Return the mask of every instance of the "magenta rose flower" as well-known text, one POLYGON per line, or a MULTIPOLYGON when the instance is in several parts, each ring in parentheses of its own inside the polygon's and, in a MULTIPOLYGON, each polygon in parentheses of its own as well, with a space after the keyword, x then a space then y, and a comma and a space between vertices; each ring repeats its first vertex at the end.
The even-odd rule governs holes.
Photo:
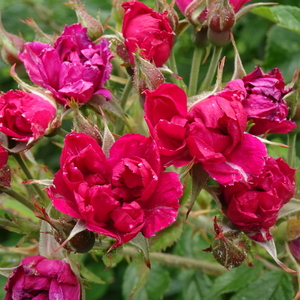
POLYGON ((173 43, 173 39, 174 33, 171 26, 166 12, 162 13, 155 12, 144 4, 138 1, 130 1, 122 3, 122 6, 125 10, 122 28, 122 32, 125 40, 125 45, 127 50, 127 54, 121 56, 126 62, 128 55, 131 64, 134 64, 133 54, 138 48, 142 50, 141 55, 152 62, 158 67, 162 66, 167 60, 169 58, 173 43))
POLYGON ((252 121, 255 125, 250 128, 250 133, 257 135, 268 133, 277 133, 281 134, 289 132, 295 128, 296 124, 287 118, 288 116, 288 107, 286 101, 282 98, 290 91, 285 89, 285 84, 282 75, 278 68, 276 68, 267 73, 263 73, 260 67, 256 67, 254 71, 243 78, 232 81, 227 84, 225 88, 233 90, 236 89, 243 90, 244 96, 242 103, 246 111, 248 119, 252 121))
POLYGON ((237 228, 247 233, 250 238, 259 241, 272 238, 269 229, 276 223, 279 211, 292 197, 294 193, 295 183, 295 169, 290 168, 288 164, 284 162, 281 158, 275 159, 271 157, 266 157, 264 169, 259 176, 253 177, 246 183, 239 182, 231 186, 220 186, 221 194, 221 201, 224 206, 223 210, 225 214, 237 228))
POLYGON ((74 99, 80 103, 84 103, 90 100, 94 94, 99 94, 109 99, 111 93, 104 87, 104 83, 108 80, 113 66, 110 62, 113 56, 109 50, 107 41, 103 40, 98 44, 94 44, 88 37, 86 28, 82 28, 81 24, 74 24, 70 26, 66 26, 62 34, 58 37, 53 46, 38 42, 34 42, 26 43, 24 52, 18 55, 24 64, 30 79, 36 84, 50 90, 61 104, 66 105, 68 100, 74 99))
POLYGON ((151 134, 158 146, 160 152, 163 165, 168 165, 172 164, 176 166, 183 166, 193 159, 190 155, 185 141, 187 133, 187 97, 184 91, 176 85, 169 83, 164 83, 155 90, 151 91, 145 91, 146 98, 145 105, 145 119, 148 125, 151 134))
POLYGON ((19 141, 25 141, 29 143, 42 137, 45 133, 48 127, 49 123, 53 120, 56 115, 56 105, 53 103, 35 94, 26 92, 19 90, 15 91, 11 90, 0 95, 0 131, 14 140, 19 141))
POLYGON ((224 91, 219 93, 212 95, 194 105, 190 111, 188 116, 189 120, 188 133, 186 140, 189 149, 190 155, 203 164, 203 168, 216 180, 222 185, 232 184, 237 181, 246 180, 251 175, 258 175, 262 170, 264 163, 263 157, 266 157, 266 149, 263 143, 253 136, 245 133, 247 122, 247 118, 246 113, 241 103, 239 92, 224 91))
POLYGON ((118 247, 122 244, 131 240, 140 232, 147 238, 151 237, 156 232, 167 226, 175 220, 179 206, 178 199, 182 194, 182 187, 176 173, 168 172, 162 172, 157 146, 152 139, 136 134, 127 134, 116 141, 110 149, 110 157, 106 158, 101 148, 93 138, 84 134, 74 132, 66 136, 60 163, 61 168, 55 175, 53 185, 46 190, 54 205, 58 210, 75 218, 85 220, 88 230, 113 237, 116 241, 112 248, 118 247))
POLYGON ((35 299, 45 300, 50 299, 80 300, 80 284, 76 276, 72 270, 69 264, 61 260, 57 259, 50 260, 42 256, 24 257, 19 266, 14 269, 13 273, 9 276, 8 281, 4 288, 7 292, 4 300, 24 299, 28 300, 35 299))

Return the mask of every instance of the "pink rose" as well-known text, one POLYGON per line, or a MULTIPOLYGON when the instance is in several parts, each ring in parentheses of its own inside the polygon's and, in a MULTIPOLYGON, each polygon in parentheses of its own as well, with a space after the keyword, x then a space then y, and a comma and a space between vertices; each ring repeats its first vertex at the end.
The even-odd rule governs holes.
POLYGON ((1 94, 0 99, 0 132, 2 132, 6 135, 17 141, 26 141, 31 142, 38 139, 44 135, 47 129, 49 124, 54 118, 56 114, 56 108, 54 104, 35 94, 26 92, 19 90, 15 91, 11 90, 6 93, 1 94))
POLYGON ((48 260, 47 258, 40 256, 24 257, 20 264, 9 277, 7 283, 4 288, 7 292, 4 300, 23 299, 39 299, 44 300, 51 299, 80 300, 80 284, 76 276, 73 272, 69 264, 59 259, 48 260))
POLYGON ((266 157, 264 169, 259 176, 251 178, 248 183, 236 183, 232 186, 220 186, 221 194, 221 200, 224 206, 223 210, 225 214, 237 228, 246 232, 253 240, 261 241, 272 238, 269 228, 277 222, 278 213, 282 206, 288 202, 294 194, 295 180, 295 169, 290 168, 288 164, 284 162, 281 158, 275 159, 271 157, 266 157))
POLYGON ((268 133, 277 133, 281 134, 286 133, 292 130, 296 127, 295 123, 287 119, 288 115, 288 108, 286 102, 283 98, 289 91, 284 89, 285 85, 282 75, 277 67, 268 73, 263 73, 260 67, 256 67, 254 71, 243 78, 229 82, 224 88, 233 90, 238 89, 243 91, 244 97, 242 103, 246 111, 248 119, 252 121, 255 125, 250 128, 250 133, 257 135, 268 133))
POLYGON ((113 56, 108 47, 108 42, 105 40, 98 44, 94 44, 88 37, 86 28, 82 28, 81 24, 74 24, 70 26, 66 26, 62 34, 57 39, 53 46, 38 42, 33 42, 25 44, 25 51, 18 56, 23 62, 31 80, 36 84, 50 90, 61 104, 66 105, 68 100, 74 99, 80 103, 84 103, 90 100, 94 94, 99 94, 110 99, 110 92, 102 86, 109 78, 112 68, 110 61, 113 56))
POLYGON ((54 205, 58 210, 75 218, 84 220, 89 230, 116 238, 116 242, 112 247, 117 247, 133 238, 140 232, 148 238, 167 226, 175 220, 179 206, 178 199, 182 194, 182 187, 176 173, 162 173, 158 149, 152 139, 136 134, 128 134, 122 137, 114 143, 110 150, 110 158, 106 158, 101 148, 93 138, 84 134, 75 132, 67 135, 60 162, 61 168, 55 175, 53 185, 47 191, 54 205))
POLYGON ((176 85, 169 83, 164 83, 155 90, 153 91, 145 91, 146 98, 145 105, 145 119, 148 125, 151 134, 158 146, 161 156, 161 160, 164 165, 168 165, 172 164, 176 166, 186 165, 192 158, 189 153, 185 140, 187 132, 186 125, 187 127, 187 97, 184 91, 176 85))
POLYGON ((216 180, 222 185, 232 184, 237 181, 247 180, 248 176, 259 174, 264 164, 263 156, 266 156, 266 149, 263 143, 253 136, 245 133, 247 122, 247 117, 244 109, 240 101, 240 94, 236 91, 223 91, 209 97, 193 106, 188 116, 189 120, 188 134, 186 140, 189 149, 190 155, 203 164, 203 168, 216 180))
MULTIPOLYGON (((166 12, 162 13, 157 13, 139 1, 129 1, 123 3, 122 6, 125 10, 122 28, 122 32, 125 40, 125 45, 129 56, 130 62, 133 66, 134 62, 133 55, 138 48, 142 50, 141 55, 152 62, 158 67, 162 66, 168 60, 173 44, 173 39, 174 33, 171 26, 166 12)), ((122 57, 126 62, 126 57, 122 57)))

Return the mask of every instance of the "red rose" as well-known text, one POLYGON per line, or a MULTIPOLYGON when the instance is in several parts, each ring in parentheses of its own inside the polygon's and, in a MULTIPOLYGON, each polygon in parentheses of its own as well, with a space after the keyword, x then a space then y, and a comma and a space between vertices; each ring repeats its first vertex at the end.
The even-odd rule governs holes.
POLYGON ((21 90, 15 91, 11 90, 6 93, 3 93, 0 97, 0 131, 17 141, 26 141, 31 142, 38 139, 44 135, 47 129, 49 124, 54 118, 56 114, 56 105, 33 93, 27 93, 21 90))
POLYGON ((4 288, 7 292, 4 300, 23 299, 39 299, 44 300, 51 299, 80 300, 80 284, 76 276, 73 272, 69 264, 59 259, 48 260, 47 258, 40 256, 35 256, 31 257, 25 257, 9 277, 7 283, 4 288))
POLYGON ((236 183, 232 186, 220 186, 221 192, 221 200, 224 206, 223 210, 226 215, 236 227, 245 232, 254 240, 261 241, 272 238, 269 232, 269 228, 277 222, 278 213, 282 206, 288 202, 294 194, 295 180, 295 169, 290 168, 288 164, 284 162, 281 158, 275 159, 271 157, 266 157, 264 169, 259 176, 251 178, 248 183, 236 183))
POLYGON ((169 83, 161 84, 155 91, 145 91, 146 96, 145 105, 145 119, 148 125, 151 134, 158 146, 161 156, 162 164, 167 165, 172 164, 176 166, 181 166, 186 164, 193 159, 189 154, 185 140, 187 131, 186 129, 187 121, 187 97, 184 91, 176 85, 169 83))
POLYGON ((122 6, 125 10, 122 28, 122 32, 125 40, 125 44, 131 64, 134 64, 133 54, 138 48, 142 50, 141 53, 143 57, 151 61, 158 67, 162 66, 167 60, 169 58, 173 43, 173 38, 174 34, 167 15, 167 12, 161 13, 157 13, 143 3, 136 1, 131 1, 122 3, 122 6))
POLYGON ((250 128, 250 133, 252 134, 259 135, 267 133, 277 133, 281 134, 286 133, 292 130, 296 127, 295 123, 287 119, 288 113, 288 108, 286 102, 283 98, 289 91, 284 89, 285 85, 282 75, 278 68, 276 68, 267 73, 263 73, 260 67, 256 67, 254 71, 241 79, 239 79, 229 82, 225 87, 225 89, 238 90, 242 90, 244 95, 242 103, 246 111, 248 119, 252 121, 255 125, 250 128))
POLYGON ((190 155, 203 164, 203 168, 216 180, 222 185, 232 184, 237 181, 246 180, 249 175, 259 175, 264 163, 263 157, 266 156, 266 149, 263 143, 259 141, 256 137, 243 133, 246 129, 247 117, 244 109, 240 101, 240 94, 236 91, 224 91, 209 97, 193 106, 188 116, 189 120, 188 132, 186 140, 189 149, 190 155))
POLYGON ((136 134, 127 134, 115 142, 110 151, 110 158, 105 158, 102 149, 93 138, 84 134, 75 132, 67 135, 60 162, 61 168, 55 175, 53 185, 47 191, 54 205, 58 210, 75 218, 85 221, 88 229, 95 232, 113 237, 118 241, 111 247, 116 247, 131 240, 140 232, 148 238, 174 221, 177 215, 177 211, 179 206, 178 199, 182 194, 182 187, 176 173, 162 173, 158 150, 156 144, 149 138, 136 134))

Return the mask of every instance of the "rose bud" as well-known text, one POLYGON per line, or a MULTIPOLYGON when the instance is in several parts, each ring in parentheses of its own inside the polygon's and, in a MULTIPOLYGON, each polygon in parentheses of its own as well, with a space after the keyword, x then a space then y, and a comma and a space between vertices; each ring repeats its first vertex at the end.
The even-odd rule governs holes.
POLYGON ((95 40, 100 37, 103 33, 104 30, 102 25, 99 20, 98 20, 94 18, 89 14, 85 8, 84 4, 78 0, 69 0, 70 4, 71 7, 75 10, 77 17, 78 23, 81 23, 83 27, 86 27, 88 35, 91 40, 95 40))
POLYGON ((231 186, 220 186, 221 195, 220 197, 224 213, 237 228, 243 231, 252 239, 258 241, 262 241, 273 238, 269 230, 277 221, 279 210, 290 200, 294 193, 295 181, 295 169, 290 168, 288 164, 284 162, 281 158, 275 159, 271 157, 266 157, 264 168, 259 176, 254 176, 246 183, 238 182, 231 186))
POLYGON ((239 266, 247 259, 250 248, 249 239, 243 234, 237 231, 231 231, 223 232, 222 227, 217 223, 216 216, 214 222, 214 229, 216 236, 212 243, 212 244, 209 248, 202 250, 206 252, 211 252, 216 260, 223 266, 227 269, 234 268, 239 266))
POLYGON ((235 13, 233 8, 228 2, 228 0, 217 0, 219 1, 215 1, 209 6, 207 15, 208 27, 214 31, 221 32, 230 30, 233 26, 235 22, 235 13))
POLYGON ((138 48, 141 49, 141 56, 154 63, 157 67, 161 67, 168 59, 173 45, 173 39, 174 33, 170 24, 167 12, 161 13, 156 12, 139 1, 129 1, 122 4, 125 11, 122 28, 122 32, 125 40, 125 44, 131 64, 134 65, 133 53, 135 53, 138 48))
POLYGON ((73 99, 81 104, 85 103, 91 99, 93 95, 99 94, 108 99, 110 98, 110 92, 102 86, 108 80, 113 66, 110 62, 113 56, 108 47, 108 43, 105 39, 96 45, 90 40, 87 34, 87 28, 82 28, 81 24, 74 24, 70 26, 66 26, 62 34, 56 40, 53 46, 38 42, 26 43, 24 52, 18 55, 24 64, 30 78, 34 83, 51 91, 59 103, 66 106, 69 101, 73 99))
POLYGON ((281 134, 290 132, 296 127, 295 123, 288 119, 288 107, 284 97, 290 90, 285 90, 285 84, 281 73, 277 67, 268 73, 263 73, 260 67, 256 67, 254 71, 241 79, 239 79, 229 82, 225 87, 225 89, 241 89, 244 95, 242 102, 247 114, 248 120, 252 121, 255 125, 250 128, 250 134, 259 135, 269 133, 276 133, 281 134))
POLYGON ((33 93, 29 93, 19 90, 15 91, 11 90, 6 93, 2 93, 0 96, 0 131, 6 135, 12 140, 20 142, 27 142, 27 144, 37 140, 47 133, 47 129, 50 123, 54 118, 56 114, 56 105, 49 100, 33 93))
POLYGON ((8 159, 8 153, 4 148, 0 146, 0 186, 9 187, 11 186, 11 172, 9 166, 7 165, 8 159))
POLYGON ((300 237, 297 238, 293 240, 289 241, 289 248, 293 256, 300 262, 300 237))
POLYGON ((216 0, 207 8, 205 5, 205 1, 181 0, 176 0, 176 3, 179 9, 190 22, 195 26, 202 25, 200 26, 208 25, 209 22, 212 21, 212 29, 215 31, 220 31, 221 28, 228 28, 221 31, 227 30, 231 28, 235 22, 235 18, 234 14, 238 12, 243 5, 251 0, 216 0), (213 13, 215 10, 215 15, 213 18, 213 13), (227 16, 228 20, 224 17, 227 16), (225 10, 222 9, 225 8, 225 10), (208 11, 211 10, 211 12, 208 11))
POLYGON ((15 35, 8 33, 4 28, 1 19, 1 14, 0 17, 0 55, 2 59, 6 64, 11 65, 20 63, 20 60, 18 56, 18 52, 23 51, 25 41, 21 38, 15 35))
POLYGON ((13 273, 9 276, 8 281, 4 288, 7 293, 6 294, 4 300, 25 299, 53 299, 76 300, 80 300, 80 284, 77 277, 72 270, 69 264, 61 260, 57 259, 50 260, 42 256, 24 257, 19 266, 14 269, 13 273))

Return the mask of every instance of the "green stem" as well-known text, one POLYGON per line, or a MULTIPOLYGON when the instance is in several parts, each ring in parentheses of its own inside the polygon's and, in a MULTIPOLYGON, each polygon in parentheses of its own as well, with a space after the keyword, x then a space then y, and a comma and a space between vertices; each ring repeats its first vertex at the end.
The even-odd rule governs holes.
POLYGON ((201 47, 195 47, 193 57, 191 69, 189 87, 188 92, 188 96, 192 96, 196 95, 198 82, 198 77, 200 69, 202 58, 203 52, 203 48, 201 47))
MULTIPOLYGON (((225 268, 218 264, 200 260, 189 258, 171 254, 155 252, 151 252, 150 255, 150 259, 158 262, 167 264, 181 268, 200 269, 212 274, 221 274, 227 271, 225 268)), ((139 255, 139 252, 135 248, 130 246, 123 247, 123 254, 128 256, 135 257, 139 255)))
POLYGON ((133 87, 133 82, 132 77, 131 75, 128 79, 128 80, 124 88, 123 92, 121 96, 121 107, 124 109, 128 98, 133 87))
POLYGON ((201 85, 199 92, 209 90, 211 86, 213 78, 214 78, 215 74, 220 58, 222 50, 222 47, 219 47, 215 46, 214 49, 213 54, 211 59, 209 68, 205 78, 201 85))
MULTIPOLYGON (((17 154, 13 154, 14 157, 17 162, 27 178, 28 179, 34 179, 34 178, 30 172, 24 160, 23 159, 20 154, 16 153, 17 154)), ((36 192, 39 196, 43 203, 44 204, 48 203, 48 199, 44 192, 43 192, 37 184, 33 183, 34 184, 31 184, 36 192)))
POLYGON ((290 167, 294 168, 295 166, 296 148, 296 143, 297 133, 296 133, 292 131, 288 133, 288 138, 287 143, 289 147, 287 157, 287 163, 288 163, 290 167))
POLYGON ((35 207, 31 201, 23 196, 17 192, 11 189, 3 187, 1 187, 0 190, 0 192, 6 193, 8 195, 12 197, 25 206, 31 210, 35 210, 35 207))
MULTIPOLYGON (((171 52, 168 62, 169 66, 173 73, 177 75, 178 73, 178 71, 175 57, 174 50, 174 48, 171 52)), ((186 90, 186 86, 182 79, 177 78, 174 76, 172 76, 172 79, 173 83, 180 87, 184 90, 186 90)))

